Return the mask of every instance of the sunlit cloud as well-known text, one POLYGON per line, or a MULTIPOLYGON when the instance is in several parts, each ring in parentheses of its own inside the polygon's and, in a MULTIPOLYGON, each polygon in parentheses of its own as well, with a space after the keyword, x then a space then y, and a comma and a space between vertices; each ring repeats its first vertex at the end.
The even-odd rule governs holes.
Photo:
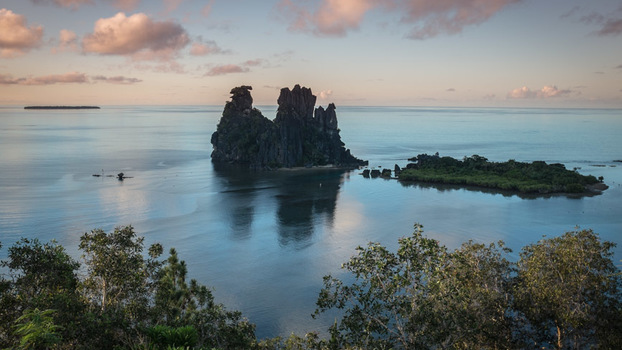
POLYGON ((330 90, 324 90, 319 93, 318 96, 320 99, 325 100, 329 98, 333 95, 333 91, 329 89, 330 90))
POLYGON ((60 7, 68 8, 74 10, 78 9, 81 5, 89 4, 94 4, 94 0, 30 0, 32 3, 37 4, 53 4, 60 7))
POLYGON ((65 52, 69 51, 70 52, 78 51, 78 38, 75 32, 68 30, 64 29, 59 32, 59 45, 51 50, 53 52, 51 53, 65 52))
POLYGON ((169 21, 154 21, 142 12, 128 17, 124 13, 120 12, 113 17, 100 19, 95 23, 94 32, 85 36, 82 41, 82 50, 87 53, 97 53, 103 55, 117 55, 129 57, 134 61, 159 61, 170 67, 179 65, 174 60, 190 41, 185 29, 179 24, 169 21))
POLYGON ((408 1, 392 0, 322 0, 316 10, 310 10, 308 4, 293 0, 281 0, 277 7, 280 12, 290 19, 289 30, 293 31, 308 32, 318 36, 345 36, 347 32, 358 29, 365 16, 369 11, 380 8, 389 13, 399 13, 401 22, 413 27, 406 37, 413 39, 425 39, 444 34, 456 34, 461 32, 464 27, 481 24, 508 5, 522 1, 523 0, 463 0, 459 1, 447 0, 412 0, 408 1))
POLYGON ((99 81, 114 84, 128 85, 142 82, 142 80, 137 78, 132 78, 121 76, 108 77, 100 75, 96 76, 93 76, 91 79, 95 81, 99 81))
POLYGON ((89 82, 86 74, 77 72, 72 72, 68 73, 55 75, 49 75, 36 77, 14 78, 10 75, 4 75, 0 74, 0 85, 51 85, 59 83, 78 83, 80 84, 89 82))
POLYGON ((232 64, 228 64, 224 65, 220 65, 213 67, 206 73, 205 72, 205 76, 216 76, 229 74, 236 73, 242 73, 251 71, 248 67, 244 67, 240 65, 232 64))
POLYGON ((539 90, 532 90, 525 86, 521 87, 523 88, 518 88, 511 91, 506 96, 511 99, 532 99, 541 98, 539 99, 559 97, 573 93, 573 91, 568 89, 561 90, 554 86, 545 86, 539 90))
POLYGON ((28 27, 26 19, 23 15, 16 14, 10 10, 4 8, 0 10, 0 57, 7 58, 20 56, 32 49, 40 46, 42 41, 43 33, 43 26, 32 26, 28 27))

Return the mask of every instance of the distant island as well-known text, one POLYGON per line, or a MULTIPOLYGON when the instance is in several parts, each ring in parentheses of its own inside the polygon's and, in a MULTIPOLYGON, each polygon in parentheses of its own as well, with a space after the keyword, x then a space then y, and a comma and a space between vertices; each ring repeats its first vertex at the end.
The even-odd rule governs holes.
POLYGON ((564 165, 559 163, 549 164, 543 161, 536 161, 529 163, 512 160, 505 162, 490 162, 484 157, 476 155, 459 160, 451 157, 441 157, 437 154, 433 155, 421 154, 408 160, 414 162, 409 164, 404 169, 398 169, 396 165, 396 177, 402 181, 414 181, 458 185, 470 185, 504 190, 517 191, 521 193, 538 193, 542 194, 557 193, 568 193, 581 194, 598 193, 608 188, 603 182, 603 177, 597 178, 591 175, 586 176, 572 170, 567 170, 564 165))
POLYGON ((75 109, 100 109, 100 107, 98 106, 27 106, 23 108, 25 109, 44 110, 56 110, 75 109))
POLYGON ((344 168, 355 168, 368 163, 353 156, 341 141, 334 104, 330 103, 326 109, 322 107, 315 108, 316 96, 312 94, 311 89, 296 84, 293 89, 285 88, 281 89, 277 102, 278 106, 276 117, 273 121, 263 116, 261 112, 252 106, 251 86, 239 86, 231 90, 231 101, 226 103, 222 116, 211 138, 213 151, 211 155, 213 162, 239 164, 254 169, 270 169, 299 167, 332 166, 344 168))

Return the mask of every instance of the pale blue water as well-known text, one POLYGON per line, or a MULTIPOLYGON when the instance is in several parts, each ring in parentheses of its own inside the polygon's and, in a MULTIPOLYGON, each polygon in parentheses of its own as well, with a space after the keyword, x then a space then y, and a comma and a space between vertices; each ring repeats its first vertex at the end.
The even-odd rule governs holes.
MULTIPOLYGON (((159 241, 167 248, 174 247, 188 264, 190 276, 212 287, 217 299, 231 309, 239 309, 256 325, 259 338, 322 329, 333 322, 329 315, 314 321, 311 317, 324 274, 340 274, 339 266, 353 254, 355 246, 374 240, 394 248, 399 237, 410 234, 415 221, 423 224, 427 235, 454 249, 469 238, 481 242, 503 240, 516 251, 544 235, 555 236, 578 227, 594 229, 602 238, 622 244, 622 163, 613 161, 622 159, 622 110, 337 107, 342 139, 357 157, 370 160, 370 167, 406 165, 406 158, 422 153, 436 153, 460 158, 478 154, 495 161, 507 160, 561 162, 569 168, 580 167, 580 173, 603 176, 610 189, 598 196, 577 199, 560 196, 525 199, 514 195, 468 189, 427 186, 404 186, 395 181, 365 179, 356 172, 314 171, 289 171, 250 173, 214 168, 209 157, 211 151, 210 138, 222 113, 222 106, 142 107, 105 107, 101 110, 65 111, 28 111, 15 107, 0 107, 0 241, 4 245, 0 257, 6 257, 6 249, 21 237, 38 237, 44 241, 56 239, 78 258, 78 237, 96 227, 110 232, 115 226, 132 224, 148 243, 159 241), (122 172, 131 177, 122 182, 113 177, 92 177, 103 172, 108 176, 122 172)), ((275 106, 259 107, 265 116, 274 118, 275 106)), ((615 249, 616 262, 622 258, 622 245, 615 249)))

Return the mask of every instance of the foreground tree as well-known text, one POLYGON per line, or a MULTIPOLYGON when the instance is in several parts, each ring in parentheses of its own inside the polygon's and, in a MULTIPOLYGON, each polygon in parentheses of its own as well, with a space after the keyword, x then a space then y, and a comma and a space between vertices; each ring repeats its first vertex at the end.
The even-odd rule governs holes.
POLYGON ((68 343, 74 342, 81 337, 80 329, 85 321, 84 315, 85 305, 78 292, 77 287, 79 282, 76 272, 79 267, 79 263, 72 259, 66 252, 64 248, 53 241, 43 244, 37 239, 22 239, 9 248, 8 260, 0 262, 1 266, 8 269, 11 280, 2 282, 0 298, 0 315, 5 322, 0 323, 0 340, 8 344, 23 336, 14 332, 14 322, 19 318, 26 319, 32 310, 57 310, 53 313, 49 312, 45 314, 46 318, 51 318, 53 323, 58 326, 60 336, 68 343))
POLYGON ((518 265, 518 275, 515 293, 518 307, 525 315, 532 326, 529 335, 534 346, 543 347, 553 346, 557 349, 568 349, 601 348, 605 349, 622 348, 622 277, 612 260, 614 243, 600 241, 599 236, 591 230, 581 230, 566 233, 562 236, 543 240, 523 248, 518 265))
POLYGON ((412 236, 400 239, 397 254, 376 243, 371 243, 365 248, 359 247, 355 256, 342 266, 352 275, 353 283, 347 283, 327 275, 317 303, 319 313, 332 309, 342 310, 343 315, 331 329, 334 347, 394 349, 515 349, 534 348, 579 349, 592 348, 607 349, 622 348, 622 276, 612 261, 612 242, 603 242, 590 230, 571 232, 524 247, 518 263, 512 263, 504 256, 511 251, 501 242, 487 246, 470 242, 450 253, 435 240, 423 237, 421 225, 416 225, 412 236))

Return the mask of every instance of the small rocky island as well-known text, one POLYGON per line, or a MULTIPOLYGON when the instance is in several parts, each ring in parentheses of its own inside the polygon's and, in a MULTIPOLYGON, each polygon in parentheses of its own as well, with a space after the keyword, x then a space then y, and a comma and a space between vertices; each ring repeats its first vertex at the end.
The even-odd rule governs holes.
POLYGON ((82 109, 100 109, 100 107, 96 106, 27 106, 23 108, 25 109, 36 110, 63 110, 82 109))
POLYGON ((267 169, 322 166, 331 165, 344 168, 356 168, 367 164, 367 162, 354 157, 341 141, 334 103, 329 104, 325 110, 322 106, 315 108, 316 97, 309 88, 296 85, 293 89, 283 88, 280 93, 276 118, 271 120, 263 116, 261 112, 252 106, 251 86, 234 87, 231 91, 231 101, 226 103, 223 113, 216 130, 210 138, 214 149, 211 155, 213 162, 223 162, 246 165, 252 169, 267 169))

